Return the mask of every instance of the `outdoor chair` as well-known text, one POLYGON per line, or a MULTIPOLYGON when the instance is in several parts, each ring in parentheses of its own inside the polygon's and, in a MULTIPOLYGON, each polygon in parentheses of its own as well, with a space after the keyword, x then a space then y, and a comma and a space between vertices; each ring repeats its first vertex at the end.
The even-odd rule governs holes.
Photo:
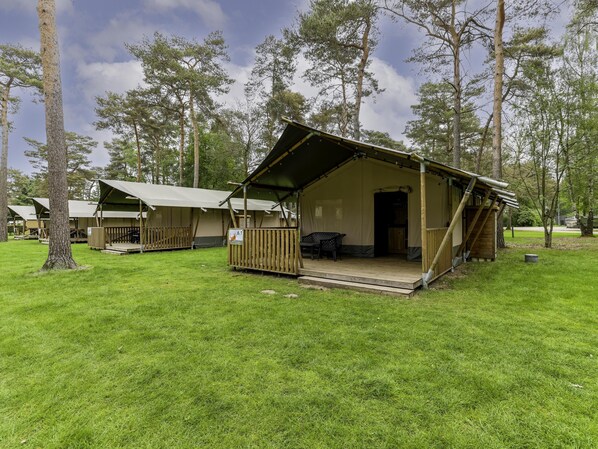
POLYGON ((312 261, 316 255, 319 260, 323 253, 330 253, 335 262, 342 248, 342 239, 347 234, 343 234, 335 232, 315 232, 302 237, 300 245, 302 251, 309 250, 312 261))

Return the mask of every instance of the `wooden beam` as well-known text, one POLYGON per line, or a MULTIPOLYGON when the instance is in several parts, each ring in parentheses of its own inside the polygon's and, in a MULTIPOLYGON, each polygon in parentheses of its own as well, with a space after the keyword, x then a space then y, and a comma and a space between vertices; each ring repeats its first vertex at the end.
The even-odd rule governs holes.
MULTIPOLYGON (((496 203, 498 198, 494 198, 490 205, 486 214, 472 241, 471 244, 470 249, 474 246, 490 216, 491 216, 494 207, 496 203)), ((466 259, 471 251, 472 250, 468 251, 467 255, 464 256, 464 259, 466 259)))
POLYGON ((248 223, 247 196, 247 186, 245 183, 243 186, 243 191, 244 211, 244 229, 248 229, 248 223))
POLYGON ((227 202, 232 221, 233 227, 233 228, 237 228, 237 224, 236 220, 231 203, 229 198, 229 200, 227 202))
POLYGON ((139 200, 139 204, 140 224, 140 252, 143 253, 144 242, 143 215, 143 204, 141 200, 139 200))
POLYGON ((490 190, 487 190, 485 195, 467 231, 466 235, 461 244, 457 253, 457 256, 460 256, 463 252, 466 246, 466 244, 471 235, 480 216, 488 199, 489 199, 491 192, 490 190))
POLYGON ((457 224, 461 219, 462 213, 472 192, 478 178, 472 177, 458 207, 444 236, 442 241, 427 272, 424 276, 423 282, 426 284, 433 278, 433 274, 443 252, 448 244, 451 240, 451 236, 457 224))
POLYGON ((423 160, 420 164, 420 196, 421 230, 422 254, 422 273, 426 273, 427 263, 427 258, 426 254, 427 248, 427 232, 426 189, 426 164, 423 160))
POLYGON ((299 191, 297 192, 296 213, 296 217, 297 239, 297 247, 299 267, 304 269, 304 264, 301 250, 300 246, 301 240, 301 213, 302 209, 300 205, 301 201, 301 192, 299 191))

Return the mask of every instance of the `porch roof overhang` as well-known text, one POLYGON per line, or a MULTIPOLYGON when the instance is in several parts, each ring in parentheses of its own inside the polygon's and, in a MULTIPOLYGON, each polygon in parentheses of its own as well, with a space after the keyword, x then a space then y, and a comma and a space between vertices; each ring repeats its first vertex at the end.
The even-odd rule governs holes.
MULTIPOLYGON (((97 203, 88 201, 76 200, 68 200, 69 216, 70 219, 93 218, 97 216, 97 203)), ((49 199, 47 198, 32 198, 34 212, 34 216, 44 220, 49 219, 50 212, 49 199)), ((138 212, 126 211, 111 211, 103 214, 103 218, 111 218, 134 219, 138 219, 138 212)))
POLYGON ((34 221, 38 219, 36 215, 34 206, 12 205, 8 205, 9 215, 12 219, 19 219, 27 221, 34 221))
POLYGON ((251 197, 271 200, 282 201, 303 190, 352 160, 367 158, 381 161, 402 168, 419 171, 421 164, 425 164, 427 172, 446 178, 451 178, 465 185, 473 178, 477 179, 475 190, 479 193, 491 192, 491 197, 512 207, 518 207, 515 194, 506 190, 507 183, 443 164, 417 154, 400 151, 349 139, 315 129, 295 121, 283 119, 288 125, 273 148, 263 161, 221 204, 233 197, 240 196, 245 186, 251 197))
MULTIPOLYGON (((140 202, 151 209, 158 207, 195 208, 204 210, 211 209, 227 209, 228 205, 224 203, 231 192, 216 190, 163 185, 159 185, 113 180, 99 180, 100 198, 97 207, 101 206, 105 217, 108 211, 138 211, 140 202)), ((248 211, 271 211, 276 205, 273 201, 250 199, 247 203, 248 211)), ((233 199, 230 204, 234 210, 244 210, 243 199, 233 199)))

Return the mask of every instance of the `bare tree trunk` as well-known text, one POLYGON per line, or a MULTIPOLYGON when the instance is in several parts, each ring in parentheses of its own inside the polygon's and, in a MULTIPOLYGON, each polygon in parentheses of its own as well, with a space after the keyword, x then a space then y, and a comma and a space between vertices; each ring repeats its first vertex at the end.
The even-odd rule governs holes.
POLYGON ((461 141, 460 137, 461 119, 461 85, 460 74, 459 47, 455 47, 454 74, 453 80, 454 88, 454 102, 453 106, 454 110, 453 125, 453 166, 457 168, 461 168, 461 141))
POLYGON ((64 269, 73 269, 77 266, 72 257, 70 238, 68 202, 67 167, 67 158, 64 125, 58 42, 56 30, 55 11, 55 0, 38 0, 37 10, 39 19, 39 26, 41 38, 41 55, 43 74, 43 88, 44 92, 48 163, 48 180, 50 212, 48 257, 41 270, 64 269))
MULTIPOLYGON (((493 177, 499 181, 502 177, 502 110, 504 63, 503 30, 505 21, 505 9, 504 0, 498 0, 494 37, 495 64, 494 81, 493 120, 493 177)), ((497 246, 500 248, 505 248, 505 243, 502 219, 502 213, 497 219, 497 246)))
POLYGON ((137 175, 136 180, 137 182, 141 182, 142 177, 141 158, 141 151, 137 123, 135 122, 133 123, 135 136, 137 152, 137 175))
POLYGON ((184 175, 184 156, 185 134, 185 127, 184 106, 181 106, 180 117, 180 124, 179 122, 180 130, 179 155, 179 185, 183 187, 184 175))
POLYGON ((358 67, 358 71, 355 104, 355 109, 353 119, 353 135, 355 140, 360 140, 360 112, 363 94, 363 81, 365 76, 365 72, 369 57, 370 48, 369 47, 369 34, 371 30, 371 20, 366 20, 366 26, 362 38, 362 53, 358 67))
POLYGON ((456 0, 452 0, 451 9, 451 15, 450 30, 454 57, 453 62, 453 77, 454 99, 453 135, 453 165, 457 168, 461 168, 461 137, 460 133, 461 129, 461 100, 462 92, 460 70, 460 36, 455 27, 456 9, 456 0))
POLYGON ((196 116, 195 117, 194 100, 193 95, 190 95, 190 100, 189 104, 190 110, 190 115, 192 123, 194 142, 194 168, 193 187, 198 189, 199 185, 199 176, 200 172, 199 167, 199 134, 196 116))
POLYGON ((2 89, 1 112, 2 116, 1 120, 2 124, 2 147, 0 161, 0 242, 6 242, 8 239, 8 230, 7 226, 8 212, 7 208, 8 204, 8 190, 7 186, 8 182, 8 136, 9 132, 8 119, 8 104, 10 89, 10 82, 2 89))

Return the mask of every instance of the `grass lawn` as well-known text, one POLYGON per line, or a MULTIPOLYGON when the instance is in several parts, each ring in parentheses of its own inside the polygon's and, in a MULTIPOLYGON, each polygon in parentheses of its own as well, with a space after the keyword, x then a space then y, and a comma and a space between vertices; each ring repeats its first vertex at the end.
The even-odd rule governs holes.
POLYGON ((171 252, 116 257, 95 252, 82 245, 73 246, 76 260, 89 269, 39 275, 48 248, 32 241, 0 243, 0 447, 63 448, 370 448, 425 447, 512 448, 598 447, 598 240, 556 236, 554 250, 542 250, 542 233, 517 233, 496 263, 467 264, 433 288, 408 300, 335 290, 319 291, 300 288, 293 279, 233 272, 226 267, 224 249, 171 252), (538 264, 523 264, 523 255, 531 249, 541 257, 538 264), (260 293, 267 288, 277 291, 275 295, 260 293), (284 298, 291 292, 299 298, 284 298))

